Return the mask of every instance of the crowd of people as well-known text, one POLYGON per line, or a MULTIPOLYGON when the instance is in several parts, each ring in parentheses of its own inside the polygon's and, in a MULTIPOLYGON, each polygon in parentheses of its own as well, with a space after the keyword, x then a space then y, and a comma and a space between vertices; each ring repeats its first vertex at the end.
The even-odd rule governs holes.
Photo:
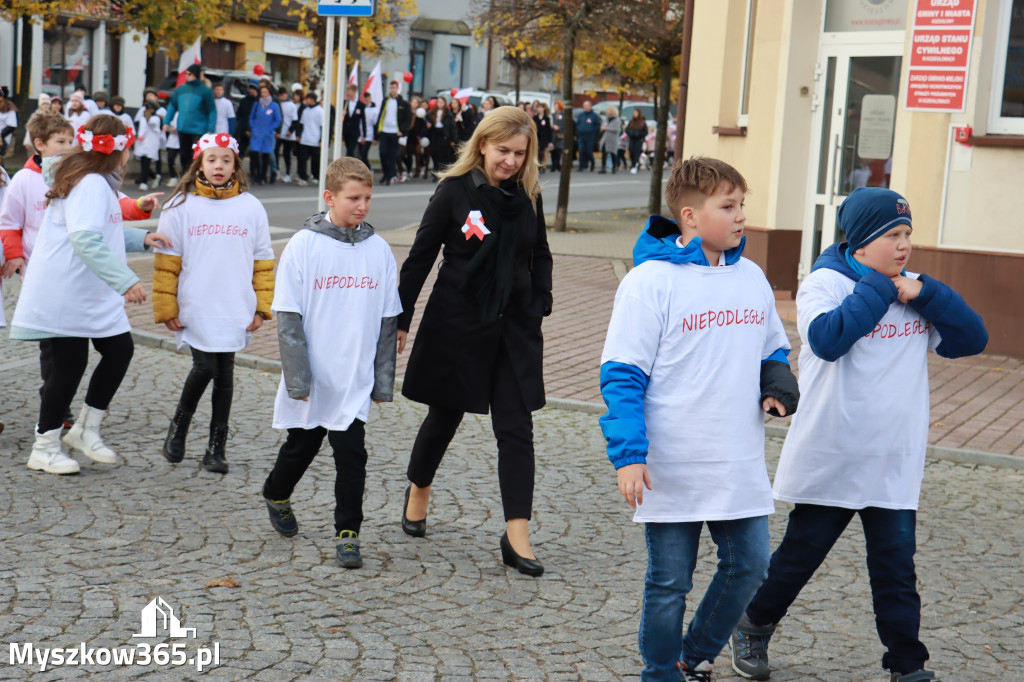
MULTIPOLYGON (((192 72, 161 115, 156 102, 148 102, 136 129, 114 108, 89 114, 85 97, 72 95, 67 113, 44 107, 27 123, 34 156, 12 179, 0 169, 0 228, 4 279, 19 275, 24 281, 10 327, 10 338, 39 344, 42 389, 28 468, 54 474, 78 474, 80 465, 61 444, 104 466, 123 459, 101 436, 101 424, 130 365, 134 348, 124 303, 142 304, 148 293, 125 262, 125 252, 154 250, 153 311, 193 357, 161 449, 170 464, 183 462, 195 408, 211 382, 213 410, 203 468, 224 475, 235 355, 276 314, 283 369, 273 409, 273 427, 288 432, 261 489, 272 528, 287 538, 299 532, 290 496, 327 438, 337 467, 334 520, 339 564, 349 569, 362 566, 362 507, 368 461, 364 435, 371 403, 392 401, 397 353, 404 352, 417 299, 440 253, 444 255, 413 343, 401 393, 429 407, 410 452, 400 526, 411 537, 425 537, 436 474, 466 412, 491 415, 505 528, 497 543, 502 562, 529 577, 546 571, 530 544, 536 466, 532 413, 545 405, 542 320, 553 311, 552 256, 548 248, 539 175, 564 121, 562 108, 497 106, 485 99, 480 114, 444 99, 404 101, 395 82, 379 107, 350 91, 346 147, 359 154, 369 138, 380 144, 385 184, 419 171, 434 173, 439 183, 400 270, 390 248, 367 221, 375 178, 364 161, 347 156, 327 165, 323 198, 327 211, 313 215, 289 241, 275 269, 266 211, 251 193, 242 160, 248 146, 252 175, 273 178, 278 136, 284 128, 298 141, 299 179, 304 180, 308 127, 323 125, 314 94, 279 93, 257 81, 248 113, 233 129, 217 132, 217 99, 192 72), (183 171, 161 212, 156 233, 125 227, 123 221, 147 217, 157 208, 157 193, 130 200, 120 190, 127 161, 164 128, 176 135, 183 171), (90 343, 100 354, 77 419, 69 411, 87 366, 90 343)), ((935 681, 919 632, 921 605, 914 566, 915 534, 928 428, 928 351, 953 359, 982 352, 988 340, 983 322, 957 293, 935 278, 907 272, 913 222, 907 199, 886 188, 857 188, 838 209, 838 226, 848 238, 824 251, 796 294, 801 344, 799 382, 789 368, 789 343, 767 277, 743 255, 747 183, 740 171, 720 160, 695 157, 674 165, 664 193, 672 217, 652 216, 637 237, 633 268, 618 286, 601 360, 600 389, 609 410, 599 420, 622 495, 644 527, 648 562, 639 630, 644 680, 711 681, 713 660, 729 642, 733 667, 748 679, 769 679, 768 645, 785 614, 855 515, 862 520, 877 629, 892 682, 935 681), (683 618, 705 524, 719 550, 715 574, 683 635, 683 618), (773 483, 764 459, 764 413, 794 416, 773 483), (771 554, 767 524, 775 499, 794 504, 781 545, 771 554)), ((595 148, 615 173, 621 136, 632 137, 612 107, 603 119, 585 103, 576 123, 580 170, 592 167, 595 148)))

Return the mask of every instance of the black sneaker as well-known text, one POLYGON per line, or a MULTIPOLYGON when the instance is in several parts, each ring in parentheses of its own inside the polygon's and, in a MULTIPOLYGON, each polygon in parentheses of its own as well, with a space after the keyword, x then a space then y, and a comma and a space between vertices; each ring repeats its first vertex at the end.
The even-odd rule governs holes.
POLYGON ((934 672, 922 669, 917 671, 906 673, 891 672, 890 682, 939 682, 939 679, 934 672))
POLYGON ((337 539, 340 541, 336 548, 337 556, 342 567, 349 568, 359 568, 363 564, 360 552, 360 543, 357 532, 348 530, 344 530, 338 533, 337 539))
POLYGON ((770 678, 770 668, 767 651, 769 642, 776 629, 776 625, 758 626, 753 625, 744 612, 732 634, 729 641, 732 654, 732 667, 737 673, 746 678, 756 680, 766 680, 770 678))
POLYGON ((681 661, 676 664, 681 673, 683 682, 712 682, 712 663, 706 660, 696 665, 692 671, 681 661))
POLYGON ((271 500, 264 497, 267 507, 271 523, 275 530, 285 537, 292 537, 296 535, 298 531, 297 521, 294 516, 290 504, 290 499, 280 500, 271 500))

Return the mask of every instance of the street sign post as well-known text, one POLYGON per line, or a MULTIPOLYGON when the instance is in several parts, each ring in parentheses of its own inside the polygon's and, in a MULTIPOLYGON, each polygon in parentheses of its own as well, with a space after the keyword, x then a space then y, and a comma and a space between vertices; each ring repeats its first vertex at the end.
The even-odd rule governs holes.
POLYGON ((323 126, 321 132, 321 154, 319 168, 318 199, 321 212, 326 208, 323 197, 326 171, 329 159, 331 126, 330 115, 332 107, 331 96, 331 76, 334 48, 335 17, 340 18, 338 79, 335 109, 335 133, 334 157, 340 157, 342 124, 345 110, 342 106, 342 84, 346 71, 348 17, 369 17, 375 14, 376 0, 318 0, 318 15, 327 17, 326 24, 323 100, 321 104, 324 110, 323 126))
POLYGON ((376 4, 376 0, 318 0, 318 16, 343 17, 368 17, 375 15, 376 4))

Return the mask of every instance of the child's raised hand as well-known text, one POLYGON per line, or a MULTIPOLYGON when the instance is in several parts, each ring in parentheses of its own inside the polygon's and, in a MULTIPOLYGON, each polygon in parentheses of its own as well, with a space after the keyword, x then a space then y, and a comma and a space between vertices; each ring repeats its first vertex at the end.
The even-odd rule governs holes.
POLYGON ((897 289, 899 302, 906 303, 918 297, 923 287, 923 283, 917 279, 907 277, 898 275, 891 278, 897 289))
POLYGON ((127 302, 136 303, 143 303, 146 299, 146 294, 145 290, 141 284, 137 282, 125 292, 124 297, 127 302))
POLYGON ((620 492, 628 504, 634 509, 643 501, 643 489, 652 490, 651 481, 645 463, 636 463, 621 467, 617 471, 618 485, 620 492))
POLYGON ((152 247, 155 245, 165 249, 173 247, 173 245, 169 237, 160 233, 148 233, 144 239, 144 245, 147 247, 152 247))
POLYGON ((164 196, 166 192, 156 192, 144 195, 138 199, 138 205, 141 210, 148 212, 152 212, 158 205, 158 198, 164 196))
POLYGON ((184 325, 181 324, 180 319, 176 317, 172 319, 165 322, 165 326, 170 330, 175 332, 184 330, 184 325))
POLYGON ((247 327, 246 332, 253 332, 261 328, 264 320, 263 316, 257 312, 254 316, 252 323, 247 327))
POLYGON ((780 417, 785 417, 787 413, 786 407, 780 401, 773 397, 769 396, 763 400, 762 405, 764 412, 768 413, 772 408, 776 409, 780 417))

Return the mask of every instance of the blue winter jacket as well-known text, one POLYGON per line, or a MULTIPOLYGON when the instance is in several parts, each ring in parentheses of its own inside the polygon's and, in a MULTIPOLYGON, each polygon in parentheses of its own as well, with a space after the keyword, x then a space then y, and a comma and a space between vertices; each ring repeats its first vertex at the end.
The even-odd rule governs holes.
MULTIPOLYGON (((848 352, 856 341, 870 333, 898 298, 896 286, 888 276, 873 270, 860 277, 846 261, 847 242, 832 245, 821 254, 812 268, 812 272, 824 268, 836 271, 857 282, 852 293, 834 310, 820 315, 809 324, 808 342, 815 355, 827 361, 836 361, 848 352)), ((936 328, 942 339, 936 351, 941 357, 954 358, 977 354, 983 351, 988 342, 988 335, 981 317, 973 311, 959 294, 940 281, 923 274, 918 277, 923 284, 921 293, 908 304, 936 328)))
MULTIPOLYGON (((601 365, 600 378, 601 392, 609 411, 599 421, 606 440, 609 459, 616 469, 635 463, 645 463, 649 444, 646 435, 646 425, 644 417, 644 397, 650 377, 636 366, 618 362, 606 362, 601 365)), ((634 267, 649 260, 661 260, 679 264, 689 263, 710 266, 701 247, 702 239, 694 237, 683 249, 675 244, 681 233, 676 222, 656 215, 650 217, 633 249, 634 267)), ((739 261, 745 246, 746 237, 742 237, 739 246, 724 253, 726 265, 732 265, 739 261)), ((788 365, 788 350, 780 348, 762 362, 779 361, 788 365)))
POLYGON ((275 134, 282 123, 282 116, 279 104, 273 100, 266 106, 261 105, 258 99, 254 104, 249 116, 250 130, 250 151, 273 154, 276 140, 275 134))

